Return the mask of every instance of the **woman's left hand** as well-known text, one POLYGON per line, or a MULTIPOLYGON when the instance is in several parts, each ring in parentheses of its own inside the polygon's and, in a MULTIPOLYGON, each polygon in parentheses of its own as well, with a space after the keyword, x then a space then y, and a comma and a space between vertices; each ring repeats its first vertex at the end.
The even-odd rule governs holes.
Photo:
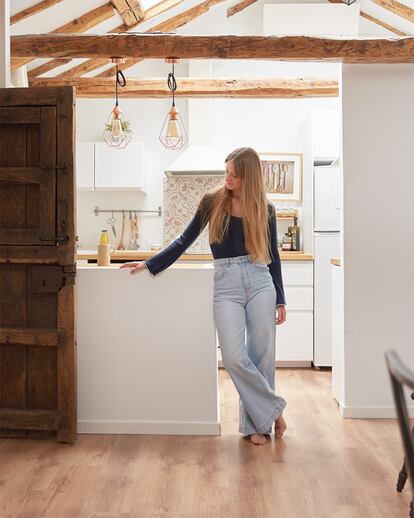
POLYGON ((276 325, 280 325, 284 323, 286 320, 286 307, 283 305, 279 306, 277 306, 277 312, 276 325))

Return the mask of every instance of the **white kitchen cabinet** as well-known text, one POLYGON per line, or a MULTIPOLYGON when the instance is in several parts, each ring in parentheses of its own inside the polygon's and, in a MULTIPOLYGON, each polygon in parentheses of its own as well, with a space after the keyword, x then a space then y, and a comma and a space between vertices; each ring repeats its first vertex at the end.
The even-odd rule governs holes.
POLYGON ((276 361, 301 362, 311 362, 313 359, 313 315, 312 311, 307 311, 289 310, 287 304, 287 319, 285 323, 276 327, 276 361))
POLYGON ((340 154, 340 117, 339 110, 331 108, 332 109, 316 110, 312 111, 313 155, 314 159, 321 158, 337 158, 340 154))
POLYGON ((339 404, 343 406, 345 401, 344 363, 345 359, 344 354, 344 305, 343 290, 342 267, 331 264, 330 268, 331 272, 332 280, 331 284, 332 302, 331 308, 332 312, 331 317, 332 327, 331 331, 332 335, 332 392, 333 396, 339 404))
POLYGON ((144 166, 144 147, 143 143, 131 142, 125 149, 118 149, 110 147, 104 142, 95 142, 95 189, 120 190, 126 190, 133 189, 145 191, 147 190, 144 166))
POLYGON ((339 166, 320 166, 314 168, 314 232, 340 231, 340 209, 342 204, 341 199, 341 170, 339 166))
POLYGON ((77 189, 86 190, 94 190, 94 142, 76 142, 76 177, 77 189))
POLYGON ((287 316, 286 322, 276 328, 276 361, 291 362, 311 362, 313 359, 313 261, 282 261, 282 275, 285 293, 287 316))

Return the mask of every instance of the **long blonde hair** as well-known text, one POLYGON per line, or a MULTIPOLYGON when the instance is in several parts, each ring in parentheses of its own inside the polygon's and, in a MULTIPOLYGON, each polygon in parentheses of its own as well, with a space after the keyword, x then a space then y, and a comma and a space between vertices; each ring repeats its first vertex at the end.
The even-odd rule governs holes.
MULTIPOLYGON (((268 265, 272 259, 269 253, 269 210, 265 190, 264 179, 260 159, 256 151, 249 147, 242 147, 235 150, 226 157, 225 163, 232 159, 236 176, 242 178, 240 203, 243 216, 242 221, 246 251, 251 257, 253 261, 262 260, 268 265)), ((229 225, 232 205, 231 200, 232 195, 225 185, 205 194, 200 202, 203 226, 209 221, 209 243, 222 242, 229 225)))

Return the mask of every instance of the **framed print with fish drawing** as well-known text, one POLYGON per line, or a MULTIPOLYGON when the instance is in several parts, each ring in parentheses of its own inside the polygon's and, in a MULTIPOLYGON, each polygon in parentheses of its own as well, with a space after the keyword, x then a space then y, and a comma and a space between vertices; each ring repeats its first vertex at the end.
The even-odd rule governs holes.
POLYGON ((274 200, 301 201, 302 181, 302 154, 291 154, 264 152, 259 152, 259 156, 261 161, 263 173, 265 178, 265 186, 268 200, 274 200))

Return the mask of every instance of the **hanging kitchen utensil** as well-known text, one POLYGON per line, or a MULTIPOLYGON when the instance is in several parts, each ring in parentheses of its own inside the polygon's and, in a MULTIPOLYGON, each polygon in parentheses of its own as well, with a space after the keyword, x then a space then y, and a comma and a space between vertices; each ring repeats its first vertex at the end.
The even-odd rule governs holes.
POLYGON ((129 217, 130 235, 130 239, 128 244, 127 249, 134 249, 133 244, 134 226, 132 215, 131 211, 129 211, 129 217))
POLYGON ((119 250, 125 250, 125 247, 123 242, 125 229, 125 213, 126 212, 122 211, 123 217, 122 217, 121 236, 120 241, 117 248, 119 250))
POLYGON ((135 250, 139 248, 138 233, 138 229, 137 216, 135 211, 134 217, 131 221, 132 225, 131 230, 131 239, 129 244, 129 248, 135 250))
POLYGON ((112 214, 111 218, 108 218, 107 223, 107 224, 111 226, 112 232, 115 239, 116 239, 116 231, 115 226, 116 220, 113 215, 113 211, 112 214))
POLYGON ((136 235, 137 240, 139 237, 139 228, 137 214, 135 211, 134 216, 134 223, 136 235))

